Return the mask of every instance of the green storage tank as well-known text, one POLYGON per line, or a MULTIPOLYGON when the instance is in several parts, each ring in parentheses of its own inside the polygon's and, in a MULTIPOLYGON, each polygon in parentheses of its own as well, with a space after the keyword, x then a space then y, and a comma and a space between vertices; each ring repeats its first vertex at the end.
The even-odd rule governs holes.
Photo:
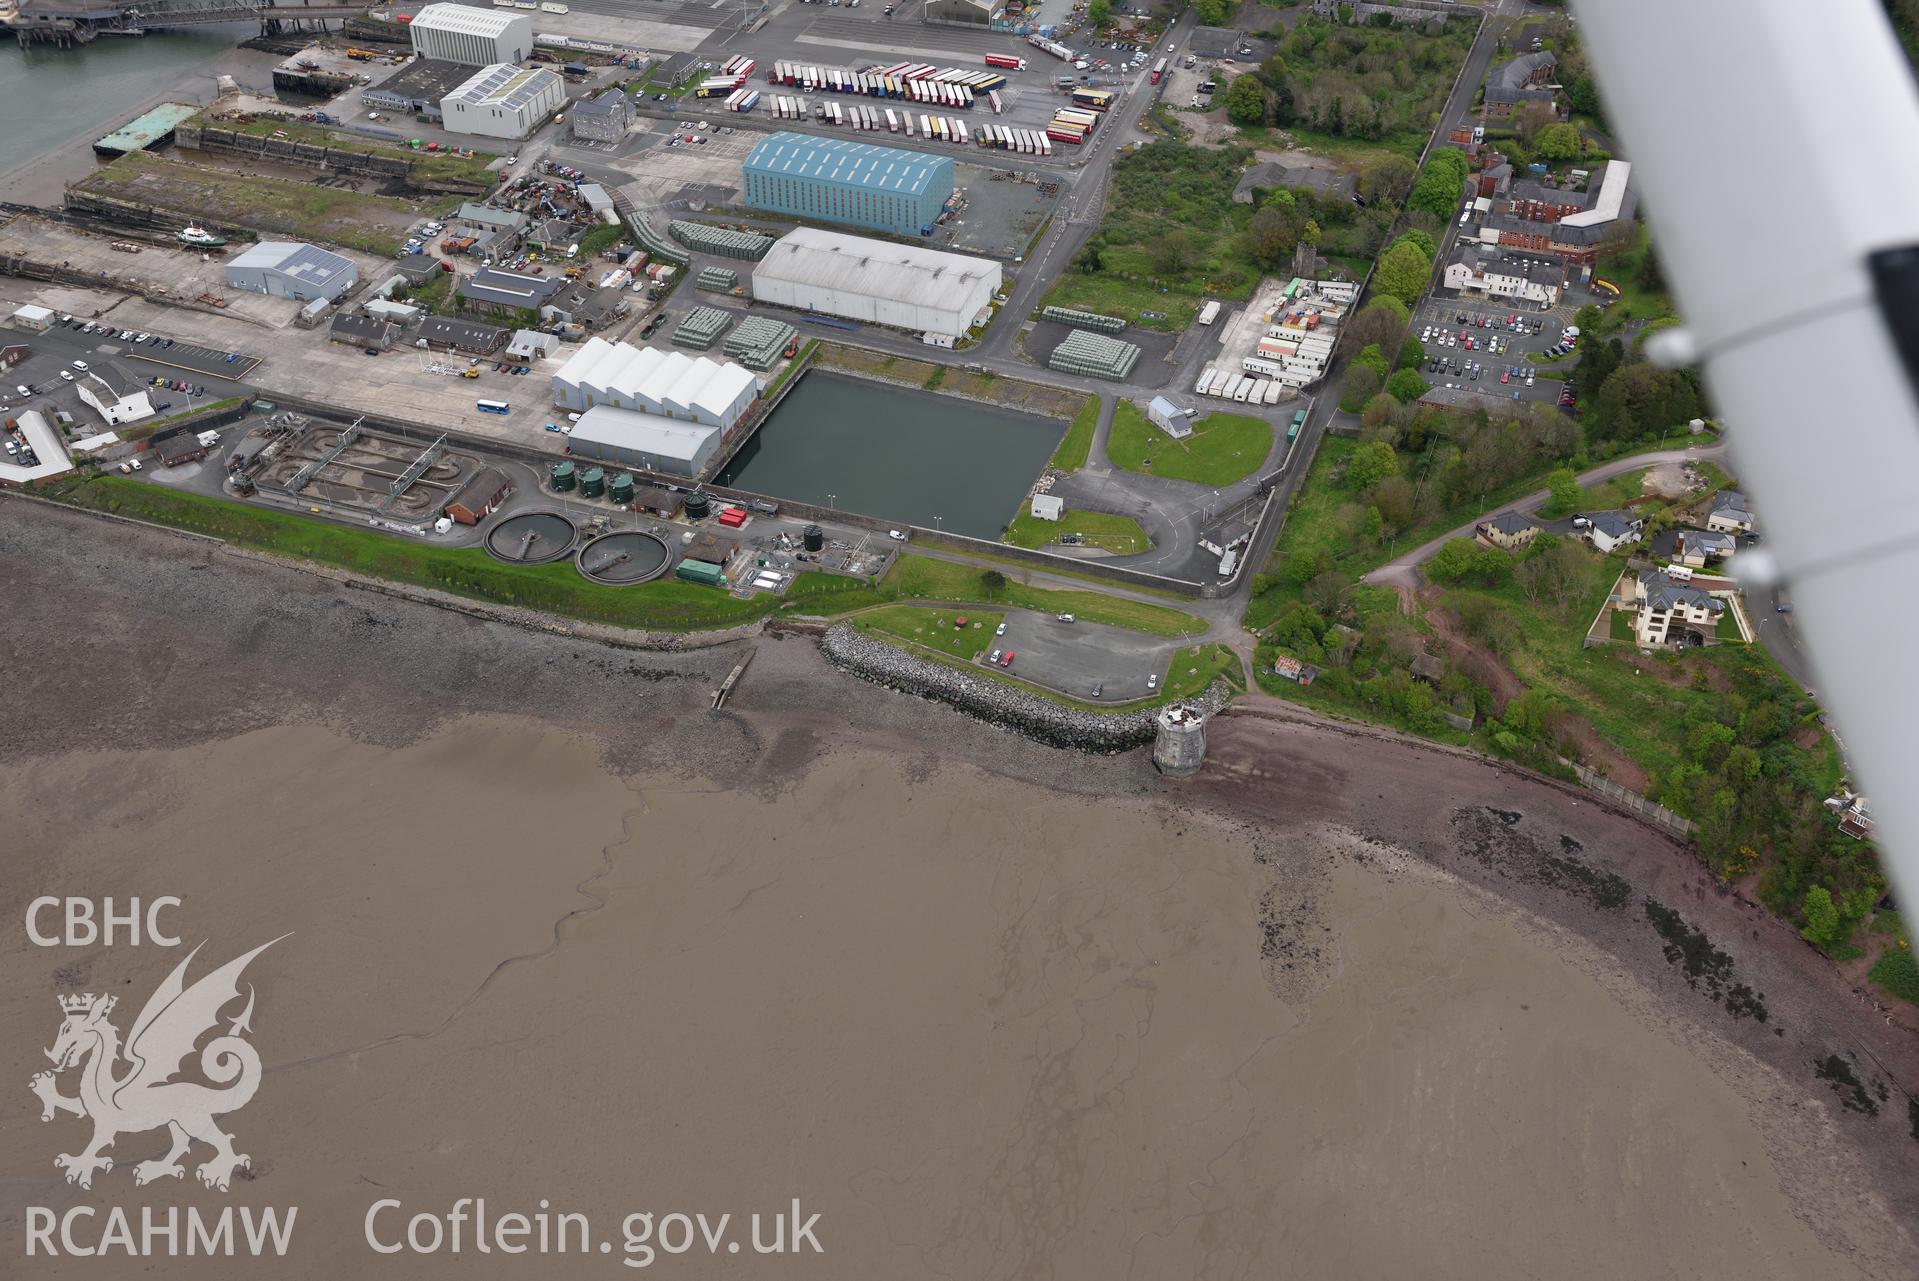
POLYGON ((550 468, 550 482, 554 490, 561 492, 568 492, 574 489, 576 482, 575 465, 571 462, 559 462, 550 468))
POLYGON ((683 559, 675 568, 676 577, 685 581, 716 586, 723 582, 723 568, 719 565, 695 559, 683 559))
POLYGON ((610 501, 616 504, 623 505, 631 503, 634 495, 634 481, 630 475, 621 473, 612 477, 608 490, 610 501))
POLYGON ((580 475, 579 491, 582 497, 591 498, 600 497, 605 491, 605 474, 603 468, 596 466, 588 469, 580 475))

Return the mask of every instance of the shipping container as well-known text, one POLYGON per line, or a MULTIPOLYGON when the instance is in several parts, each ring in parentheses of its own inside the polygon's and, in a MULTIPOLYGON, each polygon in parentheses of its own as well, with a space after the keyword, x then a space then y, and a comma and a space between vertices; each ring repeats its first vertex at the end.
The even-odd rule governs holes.
POLYGON ((929 138, 933 136, 930 122, 927 115, 923 114, 919 116, 920 133, 922 137, 929 138))
POLYGON ((913 113, 905 112, 903 115, 903 132, 908 137, 912 137, 916 136, 913 113))
POLYGON ((741 112, 750 112, 758 105, 761 96, 759 91, 748 91, 745 98, 736 109, 741 112))
POLYGON ((1074 105, 1102 112, 1109 109, 1114 99, 1114 94, 1109 90, 1090 88, 1076 88, 1070 97, 1074 105))
POLYGON ((956 141, 963 146, 972 141, 969 130, 963 121, 956 119, 951 122, 956 136, 956 141))
POLYGON ((711 586, 718 586, 724 582, 724 573, 721 566, 708 562, 691 559, 684 559, 675 568, 675 576, 681 580, 711 586))
POLYGON ((1083 136, 1063 128, 1054 127, 1046 130, 1046 137, 1053 141, 1077 146, 1083 144, 1083 136))
POLYGON ((1040 155, 1049 157, 1053 155, 1053 145, 1051 140, 1043 136, 1038 138, 1039 150, 1040 155))
POLYGON ((885 115, 889 132, 899 132, 899 127, 898 116, 893 109, 885 109, 885 115))

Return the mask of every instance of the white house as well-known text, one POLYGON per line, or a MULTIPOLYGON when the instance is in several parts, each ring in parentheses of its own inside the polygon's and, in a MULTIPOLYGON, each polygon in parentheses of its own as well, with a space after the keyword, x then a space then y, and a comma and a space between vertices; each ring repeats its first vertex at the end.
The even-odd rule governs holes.
POLYGON ((1557 303, 1566 280, 1566 270, 1563 264, 1540 259, 1499 256, 1469 243, 1457 260, 1447 265, 1443 279, 1446 288, 1461 291, 1479 291, 1491 298, 1509 298, 1549 307, 1557 303))
POLYGON ((148 391, 118 368, 104 366, 96 361, 96 366, 79 380, 78 389, 81 399, 100 414, 110 426, 118 426, 151 416, 155 412, 148 391))
POLYGON ((1052 521, 1058 521, 1062 518, 1064 507, 1063 499, 1049 494, 1035 494, 1031 499, 1030 513, 1037 518, 1052 521))
POLYGON ((1648 570, 1622 581, 1621 604, 1632 608, 1634 639, 1643 647, 1702 645, 1715 636, 1719 619, 1728 606, 1702 589, 1671 578, 1665 572, 1648 570))
POLYGON ((1591 516, 1585 532, 1594 547, 1602 553, 1608 553, 1617 547, 1638 541, 1643 531, 1643 522, 1623 515, 1617 512, 1601 512, 1591 516))
POLYGON ((1745 497, 1740 492, 1727 490, 1716 495, 1706 522, 1708 531, 1724 533, 1751 533, 1755 526, 1755 518, 1745 497))

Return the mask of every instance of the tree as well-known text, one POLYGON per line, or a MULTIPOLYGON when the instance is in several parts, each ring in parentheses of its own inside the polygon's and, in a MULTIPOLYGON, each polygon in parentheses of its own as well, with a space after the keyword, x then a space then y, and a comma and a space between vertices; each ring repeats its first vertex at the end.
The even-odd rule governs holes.
POLYGON ((1392 242, 1395 247, 1403 243, 1414 244, 1429 261, 1436 255, 1436 245, 1432 236, 1426 231, 1416 228, 1410 228, 1392 242))
POLYGON ((1194 253, 1190 234, 1184 227, 1173 227, 1155 241, 1153 245, 1153 254, 1157 269, 1161 274, 1175 275, 1183 271, 1190 265, 1194 253))
POLYGON ((1095 274, 1103 269, 1103 260, 1100 241, 1096 238, 1087 243, 1075 259, 1075 265, 1085 274, 1095 274))
POLYGON ((1469 167, 1463 153, 1450 147, 1442 147, 1433 152, 1407 198, 1407 208, 1423 210, 1443 224, 1452 218, 1462 197, 1469 167))
POLYGON ((1384 380, 1391 371, 1391 365, 1378 344, 1367 344, 1352 359, 1355 364, 1362 364, 1374 370, 1384 380))
POLYGON ((1394 205, 1404 202, 1418 176, 1417 166, 1406 157, 1395 154, 1384 154, 1368 162, 1361 171, 1358 180, 1358 190, 1361 197, 1370 204, 1384 203, 1394 205))
POLYGON ((1569 101, 1573 112, 1603 122, 1604 112, 1596 83, 1591 76, 1582 76, 1573 82, 1568 92, 1569 101))
POLYGON ((1318 574, 1305 585, 1304 594, 1306 601, 1321 617, 1335 620, 1345 613, 1350 596, 1351 582, 1344 574, 1330 570, 1318 574))
POLYGON ((1365 364, 1353 363, 1348 366, 1342 379, 1339 406, 1344 412, 1359 413, 1369 400, 1382 389, 1383 381, 1377 371, 1365 364))
POLYGON ((1196 0, 1195 9, 1201 24, 1215 27, 1223 25, 1229 10, 1230 0, 1196 0))
POLYGON ((1577 159, 1585 151, 1585 144, 1576 127, 1570 124, 1556 123, 1547 126, 1540 130, 1535 143, 1535 150, 1540 159, 1549 163, 1559 163, 1577 159))
POLYGON ((1249 126, 1265 123, 1268 108, 1266 90, 1259 79, 1252 75, 1242 75, 1235 78, 1228 88, 1225 101, 1228 118, 1237 124, 1249 126))
POLYGON ((1383 350, 1396 350, 1404 338, 1410 314, 1405 305, 1395 298, 1379 294, 1353 317, 1346 327, 1345 341, 1363 346, 1376 345, 1383 350))
POLYGON ((1429 386, 1418 371, 1408 368, 1402 368, 1391 375, 1384 384, 1385 392, 1402 403, 1410 403, 1425 395, 1429 386))
POLYGON ((1262 268, 1271 269, 1292 256, 1297 243, 1297 237, 1285 208, 1276 203, 1266 203, 1255 213, 1249 226, 1249 247, 1253 258, 1262 268))
POLYGON ((1378 260, 1375 282, 1382 293, 1397 298, 1410 305, 1423 294, 1431 278, 1432 260, 1414 244, 1403 239, 1389 248, 1378 260))
POLYGON ((1402 345, 1396 364, 1398 370, 1416 370, 1428 360, 1423 347, 1418 338, 1409 335, 1402 345))
POLYGON ((1548 478, 1548 486, 1551 495, 1547 510, 1556 515, 1562 515, 1573 511, 1579 506, 1582 493, 1573 469, 1561 467, 1551 472, 1548 478))
POLYGON ((1007 583, 1005 575, 997 570, 989 569, 982 572, 979 577, 982 592, 989 598, 995 597, 1005 590, 1007 583))
POLYGON ((1572 319, 1572 324, 1580 330, 1582 336, 1595 334, 1598 326, 1603 318, 1603 313, 1599 307, 1593 304, 1586 304, 1577 309, 1572 319))
POLYGON ((1383 440, 1359 445, 1348 460, 1343 479, 1347 488, 1363 494, 1385 478, 1397 475, 1400 469, 1397 453, 1383 440))
POLYGON ((1828 890, 1824 886, 1815 884, 1807 890, 1803 905, 1803 911, 1807 924, 1801 931, 1802 938, 1828 951, 1841 942, 1842 926, 1840 917, 1828 890))
POLYGON ((1470 538, 1455 538, 1446 542, 1425 565, 1425 573, 1428 578, 1441 583, 1458 583, 1476 571, 1479 561, 1479 548, 1470 538))
POLYGON ((1521 142, 1528 147, 1534 146, 1541 130, 1557 121, 1557 115, 1549 103, 1535 101, 1526 103, 1514 114, 1513 121, 1515 130, 1521 142))
POLYGON ((1317 247, 1323 237, 1323 232, 1318 221, 1312 218, 1307 218, 1299 234, 1299 241, 1317 247))
POLYGON ((1111 17, 1111 0, 1089 0, 1087 12, 1090 22, 1097 28, 1106 26, 1111 17))

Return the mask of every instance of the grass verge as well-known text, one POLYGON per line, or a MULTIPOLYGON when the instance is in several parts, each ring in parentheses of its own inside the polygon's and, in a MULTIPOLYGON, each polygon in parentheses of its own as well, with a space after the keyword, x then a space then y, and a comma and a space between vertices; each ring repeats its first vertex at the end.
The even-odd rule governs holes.
POLYGON ((1099 395, 1089 395, 1073 419, 1066 434, 1057 447, 1049 465, 1051 469, 1064 472, 1076 471, 1087 464, 1097 427, 1101 403, 1099 395))
POLYGON ((1150 550, 1152 543, 1136 520, 1124 515, 1067 509, 1058 521, 1043 520, 1024 510, 1009 525, 1004 540, 1015 546, 1036 549, 1053 545, 1062 533, 1079 534, 1081 543, 1099 547, 1118 555, 1131 555, 1150 550))
POLYGON ((983 571, 971 565, 908 554, 902 555, 881 586, 888 595, 897 600, 941 600, 984 607, 1009 606, 1056 613, 1070 612, 1087 621, 1105 623, 1154 635, 1174 637, 1200 635, 1208 628, 1201 618, 1163 606, 1087 591, 1033 587, 1011 575, 993 571, 1003 583, 990 585, 983 571))

